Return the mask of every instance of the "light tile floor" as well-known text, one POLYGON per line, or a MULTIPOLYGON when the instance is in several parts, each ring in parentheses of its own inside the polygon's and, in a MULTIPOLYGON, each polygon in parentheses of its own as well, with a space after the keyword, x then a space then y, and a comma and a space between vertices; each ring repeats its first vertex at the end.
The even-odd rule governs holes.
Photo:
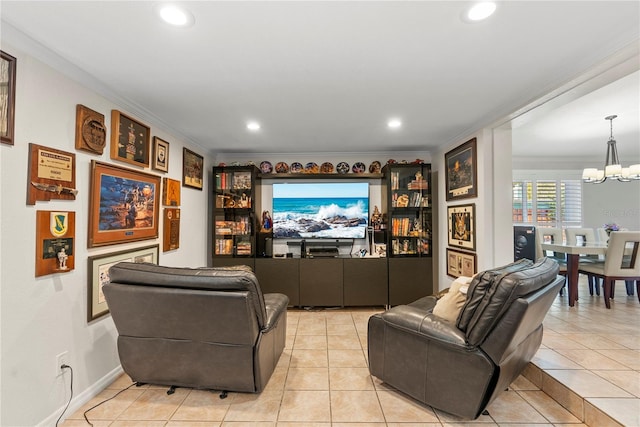
MULTIPOLYGON (((383 309, 332 309, 313 311, 291 309, 288 314, 287 344, 280 361, 265 390, 260 394, 230 393, 224 401, 214 392, 178 388, 173 395, 166 395, 167 387, 151 386, 133 387, 86 414, 95 427, 156 427, 296 427, 427 427, 475 424, 507 426, 571 426, 640 425, 640 307, 637 297, 627 297, 621 284, 611 310, 606 309, 601 297, 590 297, 582 283, 580 299, 575 307, 568 308, 566 296, 558 298, 546 317, 543 345, 526 371, 488 407, 489 413, 472 422, 464 421, 421 404, 386 386, 368 373, 366 351, 368 317, 383 309)), ((60 425, 68 427, 85 426, 84 411, 130 385, 130 379, 125 374, 60 425)))

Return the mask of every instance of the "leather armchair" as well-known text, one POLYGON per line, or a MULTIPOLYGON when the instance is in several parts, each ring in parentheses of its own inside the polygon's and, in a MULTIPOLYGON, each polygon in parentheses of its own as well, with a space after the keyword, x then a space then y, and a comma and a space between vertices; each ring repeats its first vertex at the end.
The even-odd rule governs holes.
POLYGON ((437 301, 435 296, 424 297, 408 305, 401 305, 371 317, 368 324, 368 351, 370 373, 389 385, 434 408, 468 419, 476 419, 491 402, 517 378, 537 351, 541 343, 543 331, 542 321, 565 279, 558 275, 558 264, 553 260, 544 258, 536 263, 523 259, 509 265, 479 273, 469 285, 465 302, 455 322, 451 323, 431 313, 437 301))
POLYGON ((285 347, 288 297, 282 294, 262 294, 258 281, 249 268, 174 268, 148 264, 121 262, 109 268, 110 282, 103 286, 103 291, 119 335, 117 341, 119 356, 124 370, 135 382, 226 391, 261 392, 265 387, 285 347))

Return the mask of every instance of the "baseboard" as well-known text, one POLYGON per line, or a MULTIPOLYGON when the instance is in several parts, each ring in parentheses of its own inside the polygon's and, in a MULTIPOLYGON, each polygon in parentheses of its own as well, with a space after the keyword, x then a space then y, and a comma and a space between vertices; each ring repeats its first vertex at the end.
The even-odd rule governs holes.
MULTIPOLYGON (((121 365, 119 365, 104 376, 95 383, 86 389, 81 393, 73 397, 64 415, 61 420, 62 423, 69 415, 74 413, 93 398, 105 389, 109 385, 122 375, 123 371, 121 365)), ((44 420, 37 424, 37 427, 49 427, 55 424, 66 405, 66 401, 65 404, 44 420)))

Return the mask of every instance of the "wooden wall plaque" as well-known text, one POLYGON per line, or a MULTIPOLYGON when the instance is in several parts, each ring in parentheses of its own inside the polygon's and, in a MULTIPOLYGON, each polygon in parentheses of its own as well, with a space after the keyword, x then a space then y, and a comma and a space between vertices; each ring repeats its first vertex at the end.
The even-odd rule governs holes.
POLYGON ((163 251, 175 250, 179 248, 180 228, 180 208, 164 208, 163 235, 163 251))
POLYGON ((75 200, 77 195, 76 184, 76 159, 75 154, 31 143, 29 145, 29 164, 27 200, 27 205, 35 205, 35 201, 48 201, 52 199, 75 200))
POLYGON ((102 155, 106 144, 106 135, 107 131, 104 123, 105 119, 103 114, 97 112, 81 104, 77 104, 76 111, 76 124, 75 147, 77 149, 87 151, 91 153, 102 155))
POLYGON ((35 277, 56 273, 65 273, 74 270, 75 264, 75 212, 63 211, 37 211, 36 224, 36 252, 35 277))

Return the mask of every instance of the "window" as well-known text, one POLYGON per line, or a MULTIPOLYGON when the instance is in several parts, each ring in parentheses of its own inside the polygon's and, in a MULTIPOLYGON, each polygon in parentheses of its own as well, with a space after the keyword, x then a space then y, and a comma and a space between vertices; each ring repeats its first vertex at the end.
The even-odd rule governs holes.
POLYGON ((513 210, 513 222, 530 224, 538 226, 555 227, 581 227, 582 217, 581 209, 582 205, 582 189, 580 180, 547 180, 523 180, 513 181, 512 188, 513 210))

